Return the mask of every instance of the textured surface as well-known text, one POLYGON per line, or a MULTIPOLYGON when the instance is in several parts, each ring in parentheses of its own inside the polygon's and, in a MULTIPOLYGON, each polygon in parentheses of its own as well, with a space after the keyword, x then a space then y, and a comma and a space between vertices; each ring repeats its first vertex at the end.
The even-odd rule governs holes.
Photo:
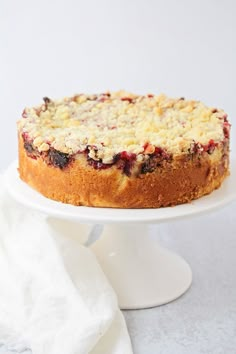
POLYGON ((124 151, 137 154, 152 154, 157 147, 165 150, 169 153, 180 154, 188 152, 189 148, 194 142, 207 145, 212 138, 217 144, 224 140, 226 129, 228 132, 227 114, 222 110, 206 106, 201 102, 179 98, 169 98, 162 94, 156 97, 152 94, 144 95, 136 95, 123 91, 91 95, 79 94, 72 97, 67 97, 61 100, 54 100, 44 97, 44 104, 33 108, 25 108, 18 123, 19 133, 25 134, 39 152, 48 151, 51 147, 64 153, 77 154, 89 149, 88 156, 93 159, 105 163, 113 163, 115 155, 124 151), (147 149, 147 142, 150 147, 147 149))
POLYGON ((124 311, 133 344, 135 354, 221 354, 225 353, 230 354, 236 353, 236 220, 234 219, 236 211, 236 202, 220 211, 201 217, 159 226, 159 234, 156 226, 152 227, 153 237, 159 240, 162 245, 174 250, 184 257, 190 263, 193 273, 193 283, 191 288, 184 296, 172 303, 152 309, 135 311, 124 311))

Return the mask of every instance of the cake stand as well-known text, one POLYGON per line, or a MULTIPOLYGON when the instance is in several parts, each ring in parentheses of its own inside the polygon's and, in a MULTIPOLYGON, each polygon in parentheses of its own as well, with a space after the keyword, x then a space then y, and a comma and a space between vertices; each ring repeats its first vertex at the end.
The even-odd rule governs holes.
POLYGON ((191 203, 168 208, 154 209, 124 209, 80 207, 65 204, 47 199, 19 179, 16 161, 6 170, 5 180, 8 191, 17 201, 26 206, 62 220, 91 224, 103 224, 104 226, 101 236, 91 247, 118 297, 118 301, 121 309, 141 309, 165 304, 176 299, 186 292, 192 281, 192 271, 184 259, 168 250, 159 246, 156 241, 151 238, 148 232, 148 224, 167 222, 180 218, 192 217, 201 214, 205 214, 222 207, 236 198, 236 163, 231 164, 231 176, 227 178, 222 187, 214 192, 191 203))

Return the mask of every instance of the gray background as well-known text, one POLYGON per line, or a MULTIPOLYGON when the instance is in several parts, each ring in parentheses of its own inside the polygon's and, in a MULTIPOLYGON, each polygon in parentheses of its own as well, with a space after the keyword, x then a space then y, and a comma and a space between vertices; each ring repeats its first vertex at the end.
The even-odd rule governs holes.
POLYGON ((207 215, 186 220, 182 220, 163 225, 152 227, 152 236, 163 245, 183 256, 191 266, 193 274, 193 282, 190 290, 177 300, 169 304, 151 309, 136 311, 126 311, 125 316, 133 345, 134 354, 236 354, 236 348, 236 222, 235 218, 236 210, 236 202, 221 210, 207 215))

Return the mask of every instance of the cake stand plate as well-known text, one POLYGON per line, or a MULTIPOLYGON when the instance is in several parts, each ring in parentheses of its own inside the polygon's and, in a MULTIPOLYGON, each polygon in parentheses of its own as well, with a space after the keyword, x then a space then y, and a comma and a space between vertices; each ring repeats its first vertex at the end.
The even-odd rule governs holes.
POLYGON ((5 176, 5 183, 10 194, 19 202, 30 208, 43 212, 51 216, 64 220, 78 221, 82 223, 105 224, 101 237, 91 247, 106 275, 117 294, 119 303, 121 309, 141 309, 165 304, 184 294, 190 286, 192 281, 191 269, 184 259, 168 250, 161 247, 149 236, 148 224, 165 222, 180 218, 184 218, 206 213, 222 207, 236 198, 236 163, 231 164, 231 175, 226 180, 220 189, 191 203, 168 208, 154 209, 123 209, 103 208, 81 207, 65 204, 47 199, 20 180, 17 170, 17 162, 13 162, 7 170, 5 176))

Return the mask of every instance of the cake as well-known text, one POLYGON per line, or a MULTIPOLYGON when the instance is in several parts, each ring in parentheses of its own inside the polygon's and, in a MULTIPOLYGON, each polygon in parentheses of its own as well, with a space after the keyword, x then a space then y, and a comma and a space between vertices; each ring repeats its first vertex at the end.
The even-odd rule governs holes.
POLYGON ((188 203, 207 194, 220 187, 225 178, 229 175, 229 150, 230 128, 226 113, 222 110, 207 106, 198 101, 181 98, 170 98, 164 95, 137 95, 121 91, 90 95, 80 94, 54 101, 45 96, 41 105, 31 108, 25 108, 18 123, 19 153, 19 174, 21 179, 44 196, 54 200, 79 206, 122 208, 158 208, 188 203))

